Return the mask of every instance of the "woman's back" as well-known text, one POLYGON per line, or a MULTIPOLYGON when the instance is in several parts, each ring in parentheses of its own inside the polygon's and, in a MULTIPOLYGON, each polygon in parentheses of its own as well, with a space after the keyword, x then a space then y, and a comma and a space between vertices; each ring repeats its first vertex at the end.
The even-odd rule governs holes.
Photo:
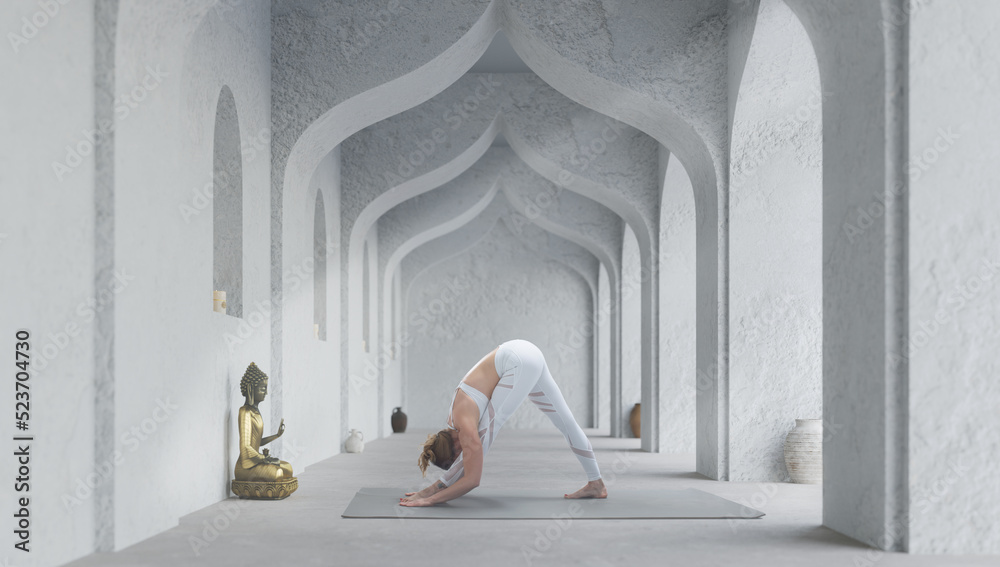
MULTIPOLYGON (((500 378, 495 368, 495 356, 498 349, 494 349, 480 360, 460 381, 473 388, 484 396, 486 401, 490 400, 500 378)), ((454 416, 456 412, 467 412, 474 413, 476 421, 480 420, 485 401, 473 399, 474 394, 457 387, 447 423, 450 427, 454 428, 454 416), (462 391, 465 395, 459 396, 458 391, 462 391)))

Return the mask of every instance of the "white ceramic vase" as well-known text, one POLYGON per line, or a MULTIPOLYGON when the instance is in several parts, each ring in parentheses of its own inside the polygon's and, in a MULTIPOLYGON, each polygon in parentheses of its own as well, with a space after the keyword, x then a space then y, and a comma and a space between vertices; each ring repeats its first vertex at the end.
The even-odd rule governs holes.
POLYGON ((787 470, 793 483, 814 484, 822 483, 822 453, 823 431, 821 419, 796 419, 796 426, 786 437, 784 445, 784 457, 787 470))
POLYGON ((355 429, 351 429, 350 434, 345 443, 345 448, 348 453, 362 453, 364 448, 363 433, 355 429))

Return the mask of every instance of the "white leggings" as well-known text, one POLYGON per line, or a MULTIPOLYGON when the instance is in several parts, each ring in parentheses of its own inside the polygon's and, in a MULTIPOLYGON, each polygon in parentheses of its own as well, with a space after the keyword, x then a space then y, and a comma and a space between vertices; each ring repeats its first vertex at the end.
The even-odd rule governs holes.
MULTIPOLYGON (((479 422, 479 432, 485 458, 500 429, 526 398, 531 400, 552 422, 563 434, 583 467, 588 479, 592 481, 602 478, 590 441, 573 416, 561 392, 550 373, 541 351, 533 343, 518 339, 502 343, 495 354, 495 367, 500 379, 479 422)), ((461 452, 451 466, 439 480, 449 487, 464 475, 463 459, 461 452)))

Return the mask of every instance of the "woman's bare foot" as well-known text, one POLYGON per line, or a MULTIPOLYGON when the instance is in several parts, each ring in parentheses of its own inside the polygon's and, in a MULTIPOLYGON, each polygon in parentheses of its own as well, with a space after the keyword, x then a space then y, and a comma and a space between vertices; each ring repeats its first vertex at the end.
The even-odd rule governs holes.
POLYGON ((572 494, 564 494, 564 498, 570 499, 589 498, 607 498, 607 491, 602 478, 589 482, 582 488, 572 494))

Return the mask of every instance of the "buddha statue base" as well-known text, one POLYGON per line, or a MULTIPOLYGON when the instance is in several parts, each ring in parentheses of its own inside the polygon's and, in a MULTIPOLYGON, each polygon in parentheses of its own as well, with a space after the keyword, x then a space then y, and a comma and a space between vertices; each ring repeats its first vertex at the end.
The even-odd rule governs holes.
POLYGON ((232 480, 231 487, 232 492, 242 499, 271 500, 278 500, 286 498, 297 490, 298 486, 298 482, 296 476, 278 481, 250 481, 232 480))

